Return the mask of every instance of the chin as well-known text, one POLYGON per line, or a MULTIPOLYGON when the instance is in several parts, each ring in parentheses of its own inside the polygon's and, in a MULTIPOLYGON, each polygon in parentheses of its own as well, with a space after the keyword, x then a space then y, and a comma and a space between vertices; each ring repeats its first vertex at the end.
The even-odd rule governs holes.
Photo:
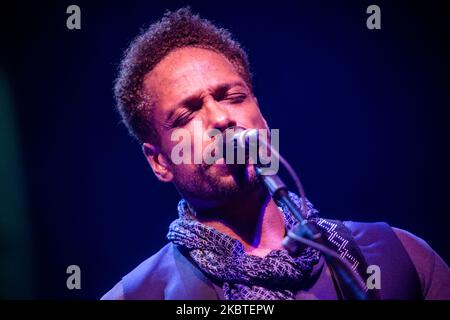
POLYGON ((235 200, 246 195, 251 192, 261 187, 260 181, 256 174, 253 166, 242 166, 212 165, 205 169, 196 171, 189 174, 177 175, 175 183, 181 194, 191 199, 196 199, 202 201, 220 203, 224 203, 235 200))
POLYGON ((211 189, 219 193, 226 195, 240 194, 244 194, 249 191, 253 190, 259 183, 259 179, 257 176, 253 166, 242 166, 234 170, 232 169, 225 174, 220 173, 212 175, 210 182, 211 189))

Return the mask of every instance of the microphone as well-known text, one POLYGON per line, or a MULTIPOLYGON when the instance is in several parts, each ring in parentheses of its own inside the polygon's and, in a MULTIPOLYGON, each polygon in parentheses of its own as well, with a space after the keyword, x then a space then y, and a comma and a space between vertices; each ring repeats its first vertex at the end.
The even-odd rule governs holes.
POLYGON ((224 133, 225 138, 224 141, 225 146, 231 146, 235 149, 239 148, 246 149, 251 145, 249 144, 254 144, 258 143, 258 129, 247 129, 238 126, 234 126, 226 129, 224 133))
POLYGON ((255 165, 259 167, 265 167, 272 162, 271 153, 273 153, 269 150, 271 147, 268 143, 267 139, 268 139, 267 135, 261 134, 259 129, 253 128, 246 129, 246 128, 235 126, 226 129, 223 133, 224 137, 223 143, 225 152, 223 154, 227 164, 244 164, 246 163, 255 165))

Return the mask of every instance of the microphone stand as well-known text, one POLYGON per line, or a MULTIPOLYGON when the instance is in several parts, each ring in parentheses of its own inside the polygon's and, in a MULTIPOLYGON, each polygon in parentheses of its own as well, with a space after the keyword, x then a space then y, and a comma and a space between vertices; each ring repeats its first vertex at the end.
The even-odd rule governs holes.
MULTIPOLYGON (((366 287, 360 276, 353 271, 349 263, 328 247, 325 239, 323 235, 315 224, 303 218, 302 214, 298 207, 290 197, 286 186, 280 178, 275 174, 262 173, 265 168, 257 162, 255 168, 258 175, 262 180, 270 193, 273 199, 284 204, 293 214, 299 222, 295 228, 289 232, 283 241, 283 245, 290 253, 294 255, 306 246, 312 247, 320 251, 323 255, 327 264, 330 268, 341 299, 350 300, 369 300, 366 287)), ((302 205, 306 207, 306 199, 302 198, 302 205)))
POLYGON ((286 160, 271 145, 267 143, 267 139, 260 139, 258 130, 254 129, 246 129, 239 127, 238 133, 231 136, 231 141, 226 138, 226 144, 232 143, 234 149, 240 148, 251 154, 247 155, 255 160, 253 163, 257 174, 262 180, 267 188, 273 199, 284 204, 293 214, 299 222, 293 229, 289 231, 283 241, 283 245, 291 255, 296 255, 306 246, 314 248, 322 253, 329 268, 338 291, 338 295, 341 299, 356 300, 369 300, 369 296, 367 292, 367 288, 360 275, 354 272, 348 261, 343 258, 328 246, 326 239, 320 231, 316 224, 309 221, 304 218, 300 209, 290 197, 287 187, 275 172, 269 172, 267 168, 262 164, 259 151, 261 147, 268 148, 272 155, 276 156, 286 168, 294 180, 301 196, 303 213, 306 214, 306 198, 298 176, 286 160), (250 153, 249 145, 257 145, 258 155, 250 153))

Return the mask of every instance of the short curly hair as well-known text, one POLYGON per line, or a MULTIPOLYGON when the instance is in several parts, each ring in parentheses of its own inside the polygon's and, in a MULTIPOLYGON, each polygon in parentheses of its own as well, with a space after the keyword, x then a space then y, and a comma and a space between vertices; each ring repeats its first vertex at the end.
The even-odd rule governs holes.
POLYGON ((253 91, 252 78, 247 55, 239 43, 233 39, 230 33, 225 29, 217 27, 210 22, 192 13, 189 7, 185 7, 173 12, 167 11, 160 21, 152 24, 132 41, 125 53, 120 65, 118 75, 114 87, 114 92, 118 110, 129 131, 140 143, 147 142, 159 142, 159 137, 152 121, 152 105, 151 92, 146 92, 143 86, 144 78, 161 60, 173 50, 184 47, 196 47, 213 50, 225 56, 232 64, 238 73, 253 91))

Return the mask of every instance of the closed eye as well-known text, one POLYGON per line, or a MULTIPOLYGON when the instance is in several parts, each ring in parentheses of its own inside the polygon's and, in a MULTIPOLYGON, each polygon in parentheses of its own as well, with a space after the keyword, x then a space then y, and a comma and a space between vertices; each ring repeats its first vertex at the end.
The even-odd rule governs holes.
POLYGON ((173 128, 180 127, 185 125, 190 121, 191 117, 191 115, 196 111, 194 110, 186 110, 176 117, 174 121, 172 122, 170 126, 173 128))
POLYGON ((229 101, 232 103, 240 103, 244 101, 247 97, 247 95, 242 93, 233 93, 231 94, 227 94, 224 98, 223 100, 229 101))
POLYGON ((201 109, 203 104, 202 100, 198 98, 193 98, 186 101, 185 102, 184 106, 179 108, 177 111, 180 110, 175 116, 173 121, 171 122, 170 127, 174 128, 177 127, 183 126, 188 123, 191 119, 193 113, 201 109))

